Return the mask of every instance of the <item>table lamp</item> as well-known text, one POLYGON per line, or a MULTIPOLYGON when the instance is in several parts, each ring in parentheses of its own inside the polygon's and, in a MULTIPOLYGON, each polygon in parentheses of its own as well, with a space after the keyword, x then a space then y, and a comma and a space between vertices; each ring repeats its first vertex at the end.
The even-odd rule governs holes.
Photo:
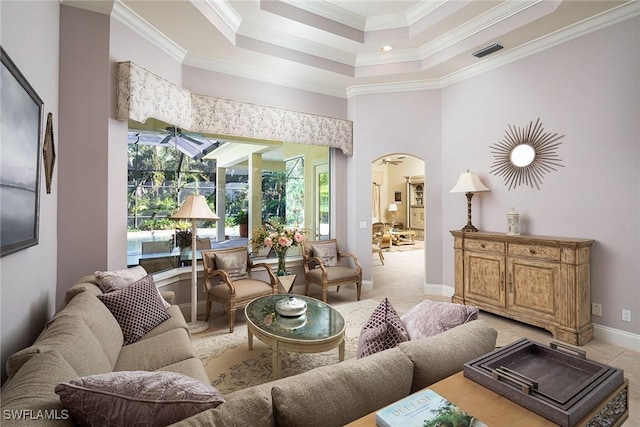
POLYGON ((197 320, 197 262, 196 258, 197 224, 197 220, 209 219, 210 220, 218 220, 220 219, 209 207, 204 196, 197 194, 192 194, 187 196, 179 210, 169 217, 172 219, 190 219, 192 223, 192 241, 191 248, 192 252, 191 303, 191 318, 188 324, 189 329, 191 333, 201 332, 209 328, 209 323, 197 320))
POLYGON ((388 208, 388 211, 392 213, 391 228, 394 229, 395 227, 395 212, 399 211, 398 210, 398 206, 394 203, 391 203, 388 208))
POLYGON ((461 192, 466 193, 468 208, 468 218, 467 225, 461 229, 462 231, 475 232, 479 231, 476 227, 472 225, 471 218, 471 200, 474 193, 477 192, 490 191, 490 189, 483 184, 477 174, 467 170, 467 172, 461 173, 455 186, 450 191, 450 193, 457 193, 461 192))

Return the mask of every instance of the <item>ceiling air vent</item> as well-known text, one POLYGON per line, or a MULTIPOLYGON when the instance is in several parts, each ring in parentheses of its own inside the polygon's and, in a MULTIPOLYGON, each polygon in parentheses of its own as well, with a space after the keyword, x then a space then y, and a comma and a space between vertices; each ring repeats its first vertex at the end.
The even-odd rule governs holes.
POLYGON ((503 48, 502 44, 497 43, 493 43, 495 44, 490 45, 475 52, 472 55, 478 58, 481 58, 497 51, 503 48))

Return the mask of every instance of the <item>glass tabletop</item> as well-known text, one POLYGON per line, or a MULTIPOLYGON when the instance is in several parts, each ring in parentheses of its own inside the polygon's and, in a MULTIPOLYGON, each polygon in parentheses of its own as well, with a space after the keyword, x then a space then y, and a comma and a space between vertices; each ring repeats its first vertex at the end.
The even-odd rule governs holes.
POLYGON ((245 308, 245 314, 248 320, 261 330, 278 337, 309 341, 328 339, 341 333, 345 327, 344 318, 340 313, 329 305, 317 299, 299 295, 284 294, 280 295, 272 295, 258 298, 250 302, 245 308), (278 301, 292 296, 304 300, 307 304, 307 310, 305 314, 295 317, 285 317, 276 313, 275 306, 278 301))

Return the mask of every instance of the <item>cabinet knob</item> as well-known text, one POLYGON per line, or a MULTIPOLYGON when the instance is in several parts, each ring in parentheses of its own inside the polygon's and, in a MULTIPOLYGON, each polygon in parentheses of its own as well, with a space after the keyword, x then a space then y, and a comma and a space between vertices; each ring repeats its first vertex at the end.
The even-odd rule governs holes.
POLYGON ((481 243, 480 246, 480 247, 484 249, 486 246, 486 244, 485 243, 481 243))
POLYGON ((530 248, 529 251, 531 254, 535 254, 536 252, 536 250, 532 248, 530 248))

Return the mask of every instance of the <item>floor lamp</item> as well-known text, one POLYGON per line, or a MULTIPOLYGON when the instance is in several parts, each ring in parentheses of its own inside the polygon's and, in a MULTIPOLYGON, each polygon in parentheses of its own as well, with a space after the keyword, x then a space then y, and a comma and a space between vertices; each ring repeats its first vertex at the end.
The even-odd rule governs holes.
POLYGON ((467 211, 468 217, 467 225, 461 229, 462 231, 475 232, 479 231, 476 227, 472 225, 471 218, 471 200, 474 192, 490 191, 490 189, 483 184, 477 174, 468 171, 464 173, 461 173, 455 186, 450 191, 450 193, 462 192, 466 193, 468 209, 467 211))
POLYGON ((209 323, 197 320, 197 259, 196 255, 197 227, 197 220, 217 220, 221 219, 209 208, 204 195, 193 194, 187 197, 179 210, 170 217, 172 219, 189 219, 192 223, 192 241, 191 248, 192 252, 191 261, 192 266, 191 289, 191 318, 188 324, 190 332, 194 333, 201 332, 209 328, 209 323))

